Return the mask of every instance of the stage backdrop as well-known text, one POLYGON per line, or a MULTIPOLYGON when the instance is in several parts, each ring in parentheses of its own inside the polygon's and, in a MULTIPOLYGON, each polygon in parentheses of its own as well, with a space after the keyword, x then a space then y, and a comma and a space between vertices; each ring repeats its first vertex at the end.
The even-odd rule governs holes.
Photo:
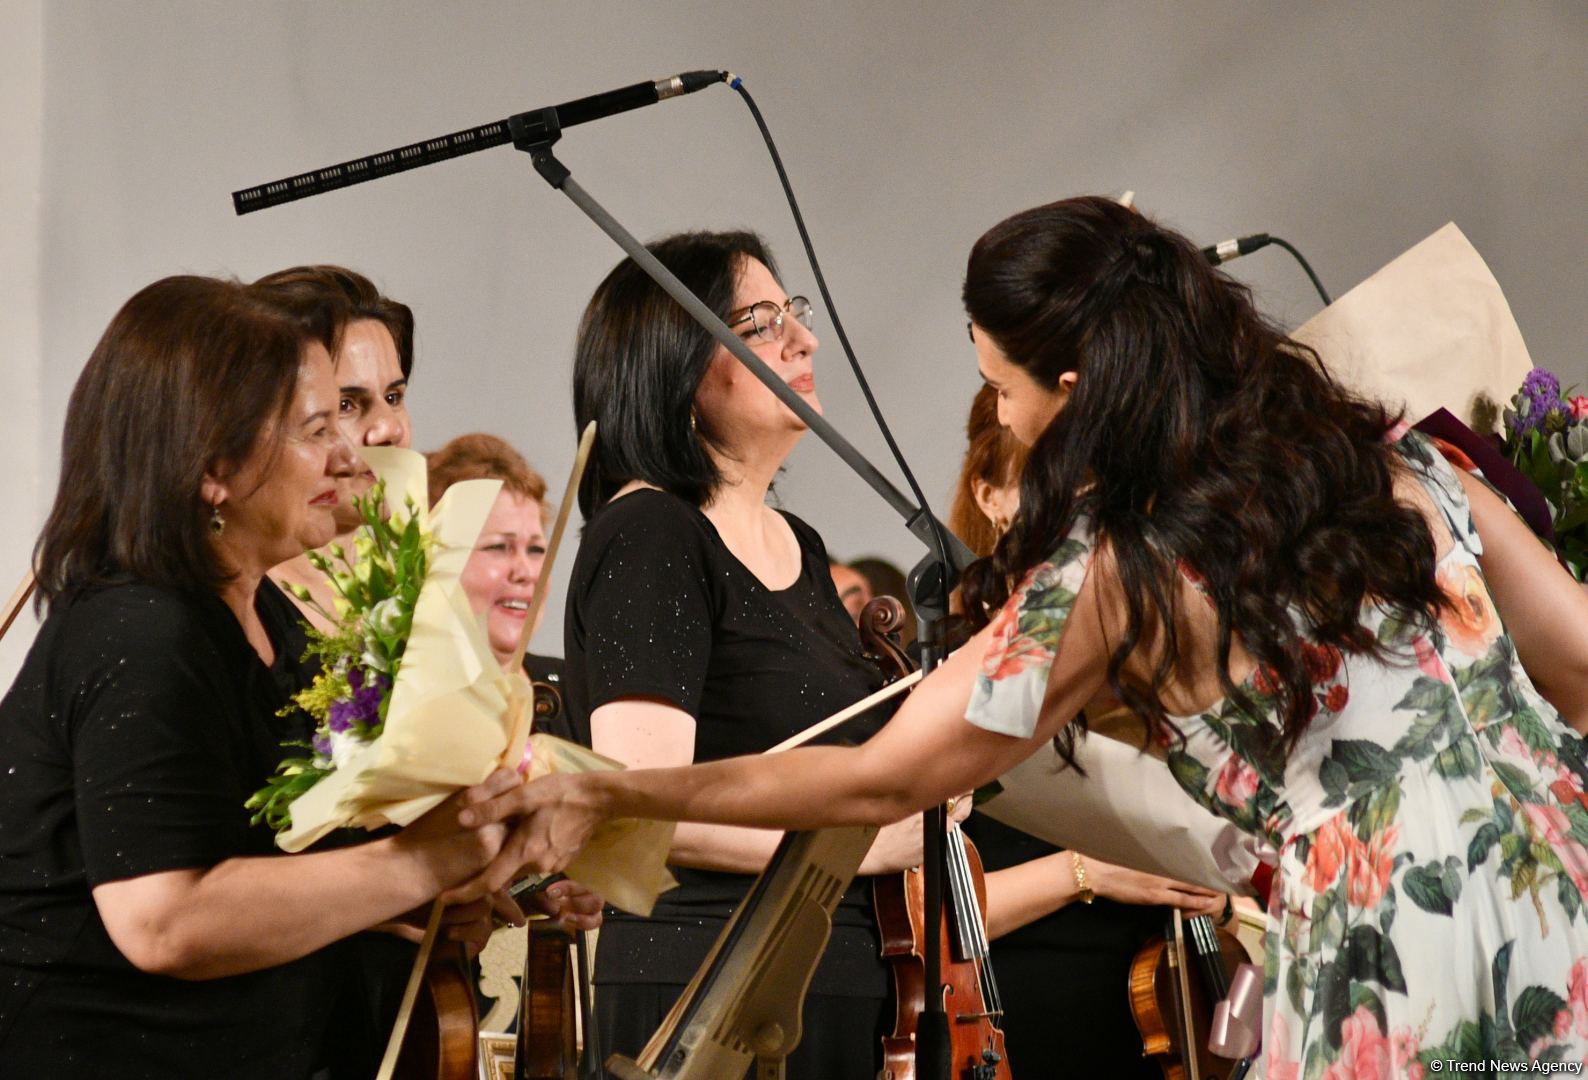
MULTIPOLYGON (((823 2, 514 3, 94 3, 0 0, 0 115, 8 158, 1 183, 0 493, 7 519, 0 551, 0 596, 20 572, 55 486, 60 425, 70 386, 117 304, 149 280, 178 271, 253 276, 297 262, 336 261, 364 271, 415 309, 419 329, 412 406, 419 449, 472 429, 507 435, 559 486, 571 457, 570 348, 579 311, 619 253, 508 148, 242 218, 232 215, 231 190, 681 69, 731 67, 756 93, 784 154, 852 339, 928 495, 944 501, 957 467, 960 428, 977 380, 957 297, 965 254, 977 234, 1011 211, 1068 194, 1136 189, 1141 207, 1204 241, 1267 230, 1297 243, 1337 295, 1450 219, 1460 224, 1504 286, 1534 358, 1578 382, 1588 373, 1585 294, 1588 23, 1577 0, 1323 5, 823 2)), ((559 151, 578 179, 643 238, 689 227, 754 226, 771 238, 790 292, 816 293, 760 138, 736 94, 721 88, 568 132, 559 151)), ((814 440, 806 441, 777 486, 781 503, 816 525, 838 557, 880 554, 909 565, 919 550, 886 510, 814 440)), ((830 417, 880 462, 884 451, 819 305, 818 390, 830 417)), ((1318 306, 1299 270, 1274 248, 1232 266, 1276 318, 1294 326, 1318 306)), ((561 652, 561 579, 537 649, 561 652)), ((9 683, 31 623, 0 647, 0 680, 9 683)))

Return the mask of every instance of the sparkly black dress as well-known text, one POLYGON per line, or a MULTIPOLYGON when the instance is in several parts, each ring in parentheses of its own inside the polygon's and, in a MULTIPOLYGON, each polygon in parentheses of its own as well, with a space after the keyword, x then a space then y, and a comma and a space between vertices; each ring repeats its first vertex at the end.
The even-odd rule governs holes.
MULTIPOLYGON (((586 731, 592 710, 621 698, 640 697, 669 702, 697 717, 695 760, 702 761, 763 751, 878 688, 882 676, 862 656, 858 634, 836 595, 821 538, 800 519, 785 513, 802 549, 802 574, 788 589, 771 591, 731 554, 706 516, 684 500, 658 491, 640 489, 599 509, 584 532, 571 579, 565 625, 565 690, 570 713, 586 731)), ((651 918, 641 919, 609 910, 597 951, 595 984, 598 1015, 605 1051, 635 1056, 654 1032, 754 879, 749 876, 673 867, 680 887, 662 896, 651 918)), ((789 1078, 874 1080, 879 1063, 879 1027, 891 1021, 889 976, 880 959, 868 880, 852 885, 835 914, 833 934, 807 996, 802 1042, 787 1063, 789 1078)), ((873 732, 885 716, 862 716, 844 732, 854 742, 873 732)))
POLYGON ((283 719, 277 712, 309 676, 295 607, 268 579, 260 584, 255 607, 277 651, 274 666, 263 664, 234 615, 218 598, 134 583, 98 589, 54 603, 11 690, 0 703, 0 1076, 147 1079, 203 1075, 280 1080, 308 1077, 316 1064, 331 1005, 332 948, 268 969, 199 982, 146 973, 128 961, 110 939, 92 894, 97 885, 169 871, 208 868, 231 858, 275 854, 271 830, 250 824, 244 802, 277 767, 283 740, 308 737, 300 713, 283 719))

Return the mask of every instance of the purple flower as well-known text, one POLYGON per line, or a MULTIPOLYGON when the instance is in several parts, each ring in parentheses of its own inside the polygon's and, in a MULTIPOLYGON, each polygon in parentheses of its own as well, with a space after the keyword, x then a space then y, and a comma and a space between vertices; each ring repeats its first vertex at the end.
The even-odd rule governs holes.
POLYGON ((315 734, 312 740, 313 749, 318 756, 325 758, 330 758, 332 751, 329 735, 315 734))
POLYGON ((1514 415, 1510 419, 1513 431, 1519 436, 1531 431, 1556 431, 1564 428, 1568 410, 1560 398, 1560 386, 1558 378, 1546 369, 1535 367, 1529 372, 1513 402, 1517 407, 1514 415))
POLYGON ((330 730, 339 733, 344 732, 355 724, 372 726, 377 722, 380 703, 391 683, 390 678, 378 672, 366 681, 365 672, 355 666, 348 674, 349 685, 354 688, 352 697, 332 703, 328 709, 327 723, 330 730))

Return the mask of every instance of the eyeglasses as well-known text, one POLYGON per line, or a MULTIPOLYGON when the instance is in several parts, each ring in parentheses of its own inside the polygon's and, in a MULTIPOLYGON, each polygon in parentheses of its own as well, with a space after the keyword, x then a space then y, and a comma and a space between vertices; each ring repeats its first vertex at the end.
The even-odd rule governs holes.
POLYGON ((813 310, 810 301, 805 296, 793 296, 783 306, 771 301, 761 301, 752 305, 740 316, 729 321, 728 326, 736 328, 750 322, 751 331, 739 331, 743 336, 765 343, 781 341, 784 335, 785 317, 791 316, 809 330, 813 323, 813 310))

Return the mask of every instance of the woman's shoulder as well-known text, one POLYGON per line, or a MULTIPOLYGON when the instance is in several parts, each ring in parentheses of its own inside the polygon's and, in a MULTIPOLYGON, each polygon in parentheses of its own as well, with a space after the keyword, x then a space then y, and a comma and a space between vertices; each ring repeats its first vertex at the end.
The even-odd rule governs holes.
POLYGON ((220 616, 229 614, 218 599, 150 583, 132 582, 88 589, 54 603, 38 642, 48 650, 48 664, 58 678, 86 685, 121 671, 155 672, 180 668, 209 669, 225 650, 220 616))
POLYGON ((784 509, 778 509, 778 512, 790 526, 799 545, 807 551, 817 556, 825 563, 828 557, 823 539, 815 529, 796 514, 784 509))
POLYGON ((614 561, 665 564, 675 557, 694 562, 711 561, 714 550, 714 531, 703 513, 689 502, 673 494, 650 488, 641 488, 612 500, 595 512, 582 534, 576 563, 590 572, 614 561))
POLYGON ((209 608, 219 600, 148 582, 130 581, 86 589, 57 601, 52 607, 49 617, 77 632, 132 638, 159 648, 174 639, 183 641, 212 622, 209 608))

